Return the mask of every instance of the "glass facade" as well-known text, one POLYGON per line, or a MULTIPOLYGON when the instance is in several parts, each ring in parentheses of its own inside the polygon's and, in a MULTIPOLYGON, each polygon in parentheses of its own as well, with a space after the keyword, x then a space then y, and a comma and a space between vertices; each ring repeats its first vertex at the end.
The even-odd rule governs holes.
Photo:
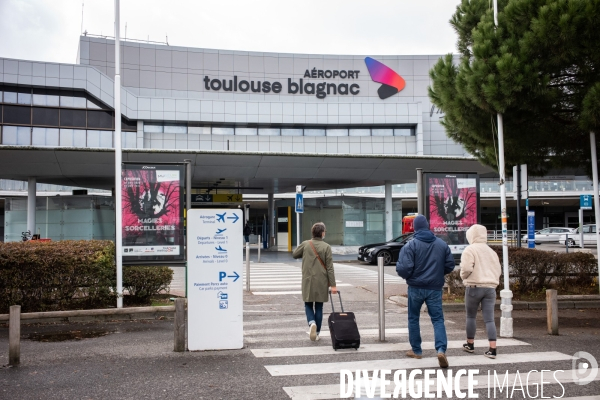
MULTIPOLYGON (((5 145, 63 146, 103 148, 113 147, 114 112, 99 101, 88 96, 83 92, 61 90, 6 86, 0 86, 0 136, 0 144, 5 145)), ((132 121, 122 118, 122 146, 126 148, 135 148, 137 144, 137 121, 132 121)), ((187 133, 187 124, 177 124, 172 126, 165 127, 164 132, 171 133, 187 133)), ((164 127, 160 124, 161 132, 164 127)))
MULTIPOLYGON (((313 224, 320 221, 324 222, 327 227, 327 242, 332 245, 361 246, 365 244, 385 241, 385 208, 384 199, 351 197, 343 197, 331 198, 304 198, 305 211, 302 218, 302 237, 306 238, 311 236, 310 230, 313 224)), ((397 237, 401 234, 402 206, 402 199, 393 199, 392 204, 393 236, 397 237)))
POLYGON ((151 122, 144 122, 144 133, 174 133, 185 134, 189 133, 221 135, 254 136, 297 136, 320 137, 375 136, 415 136, 415 127, 396 127, 383 129, 373 128, 367 128, 353 129, 338 127, 275 127, 271 126, 261 127, 209 125, 201 126, 188 126, 184 124, 175 124, 151 122))
MULTIPOLYGON (((40 232, 41 238, 48 238, 55 241, 62 240, 115 240, 115 211, 113 197, 91 196, 53 196, 51 197, 37 197, 36 202, 36 233, 40 232)), ((22 232, 27 231, 27 198, 21 197, 19 198, 6 198, 4 214, 5 223, 4 242, 20 241, 22 232)))

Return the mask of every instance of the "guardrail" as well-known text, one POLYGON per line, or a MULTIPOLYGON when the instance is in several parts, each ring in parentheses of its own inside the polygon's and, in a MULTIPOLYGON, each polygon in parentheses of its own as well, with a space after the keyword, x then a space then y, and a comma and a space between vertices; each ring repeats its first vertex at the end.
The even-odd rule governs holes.
POLYGON ((30 321, 48 319, 66 319, 76 317, 110 316, 125 315, 132 315, 148 313, 174 312, 175 321, 174 326, 174 352, 185 352, 185 337, 186 315, 185 298, 176 298, 174 306, 138 307, 106 309, 78 310, 42 312, 21 313, 21 305, 10 306, 10 314, 0 314, 0 321, 9 321, 9 365, 15 366, 20 364, 20 342, 21 320, 30 321))
MULTIPOLYGON (((488 243, 493 244, 502 243, 502 231, 500 230, 496 231, 492 230, 487 230, 487 237, 488 243)), ((508 241, 508 245, 516 247, 517 245, 517 231, 513 230, 507 230, 508 241)), ((521 231, 522 236, 526 232, 521 231)), ((523 242, 522 245, 523 247, 523 242)))

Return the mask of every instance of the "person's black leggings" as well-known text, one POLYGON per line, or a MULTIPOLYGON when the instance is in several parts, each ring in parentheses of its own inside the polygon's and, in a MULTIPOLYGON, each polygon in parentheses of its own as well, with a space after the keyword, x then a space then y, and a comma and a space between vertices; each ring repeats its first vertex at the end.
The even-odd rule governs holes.
POLYGON ((494 311, 496 299, 496 291, 494 288, 476 287, 467 287, 465 294, 466 322, 466 327, 467 339, 474 339, 476 331, 476 321, 477 311, 480 303, 482 308, 483 320, 484 320, 489 341, 496 341, 497 335, 494 317, 494 311))

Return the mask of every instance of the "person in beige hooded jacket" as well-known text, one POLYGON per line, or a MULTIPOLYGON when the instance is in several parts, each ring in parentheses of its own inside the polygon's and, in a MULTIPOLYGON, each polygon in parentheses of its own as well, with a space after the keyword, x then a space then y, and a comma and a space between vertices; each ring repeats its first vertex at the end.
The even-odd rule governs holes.
POLYGON ((469 244, 462 253, 460 267, 460 275, 466 288, 465 297, 467 343, 463 344, 463 349, 470 353, 474 353, 474 340, 476 328, 476 316, 480 303, 490 346, 484 355, 489 358, 496 358, 496 329, 494 317, 494 311, 496 299, 496 291, 501 273, 501 267, 498 255, 487 244, 487 230, 484 226, 476 224, 467 229, 466 236, 469 244))

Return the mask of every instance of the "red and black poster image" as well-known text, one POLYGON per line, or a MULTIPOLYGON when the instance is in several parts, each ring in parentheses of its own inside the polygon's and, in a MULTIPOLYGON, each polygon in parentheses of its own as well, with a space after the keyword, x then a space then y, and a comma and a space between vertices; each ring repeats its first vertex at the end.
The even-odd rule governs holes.
POLYGON ((467 245, 466 232, 472 225, 477 224, 480 218, 479 213, 479 179, 477 174, 425 174, 426 190, 426 217, 430 224, 430 228, 433 233, 444 240, 449 244, 463 247, 467 245))
POLYGON ((157 261, 180 260, 184 258, 183 219, 183 198, 184 166, 175 164, 156 164, 150 165, 124 164, 122 175, 122 217, 123 251, 124 261, 157 261))

